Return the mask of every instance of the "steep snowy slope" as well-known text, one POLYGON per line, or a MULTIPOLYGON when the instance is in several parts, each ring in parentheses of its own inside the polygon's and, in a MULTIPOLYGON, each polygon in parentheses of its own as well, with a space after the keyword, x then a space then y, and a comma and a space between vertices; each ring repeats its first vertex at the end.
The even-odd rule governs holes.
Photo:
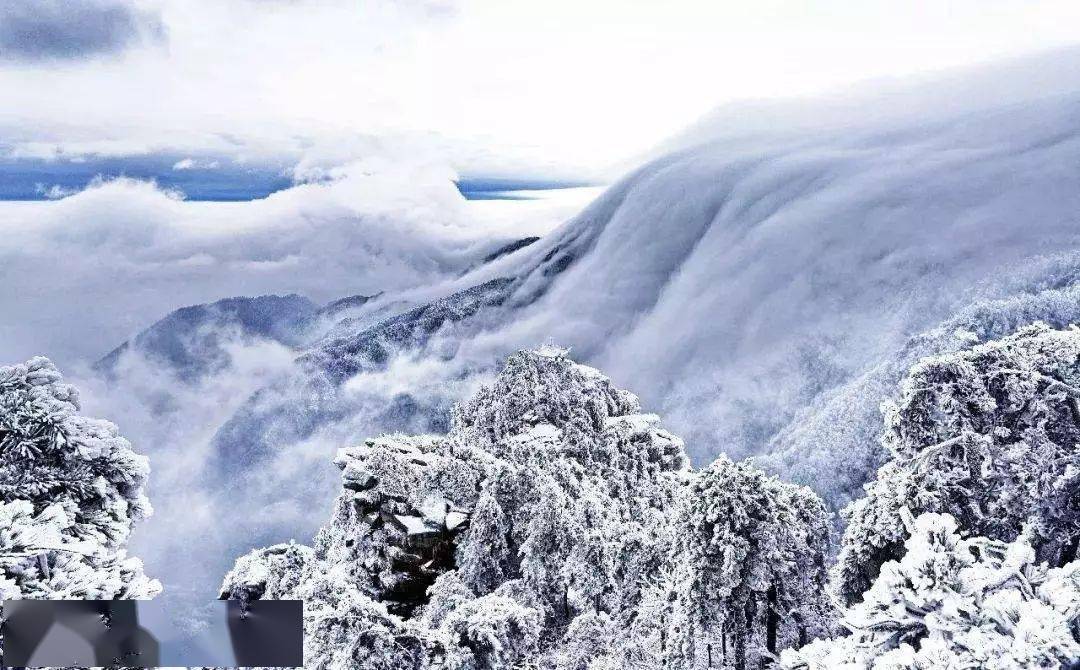
POLYGON ((1059 328, 1080 322, 1080 259, 1074 254, 1066 254, 1058 258, 1036 259, 1027 269, 1018 271, 1000 290, 1009 297, 980 301, 963 309, 937 327, 913 337, 860 375, 818 395, 809 406, 801 410, 762 450, 759 465, 781 472, 822 492, 836 508, 860 495, 868 472, 880 464, 885 452, 877 447, 881 431, 880 401, 894 395, 900 380, 915 363, 927 356, 956 351, 975 343, 998 339, 1036 321, 1041 321, 1059 328))
POLYGON ((282 296, 233 297, 206 304, 185 307, 174 311, 119 346, 95 363, 94 370, 111 381, 124 382, 124 373, 119 368, 132 356, 187 383, 196 383, 208 375, 228 370, 231 366, 229 347, 260 341, 269 341, 300 351, 323 339, 332 339, 337 334, 359 332, 403 310, 409 304, 390 298, 379 301, 380 295, 354 295, 334 300, 320 307, 308 298, 294 294, 282 296))

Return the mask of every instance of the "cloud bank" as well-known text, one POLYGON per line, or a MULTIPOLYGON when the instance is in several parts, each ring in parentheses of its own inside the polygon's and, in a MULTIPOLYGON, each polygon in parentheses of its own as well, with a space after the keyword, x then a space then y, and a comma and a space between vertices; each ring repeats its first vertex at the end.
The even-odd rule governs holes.
MULTIPOLYGON (((552 339, 638 394, 681 435, 698 463, 725 452, 735 457, 785 452, 771 463, 784 474, 813 483, 835 502, 858 491, 859 480, 874 463, 878 402, 891 392, 889 375, 876 377, 863 395, 836 392, 889 361, 907 361, 928 333, 976 305, 1003 301, 1012 307, 983 311, 960 324, 987 337, 1035 318, 1073 320, 1068 294, 1030 298, 1077 282, 1080 134, 1080 52, 1073 50, 902 87, 857 90, 829 100, 827 110, 795 100, 770 118, 794 119, 797 131, 727 110, 677 149, 638 168, 565 225, 505 264, 483 270, 490 275, 516 271, 520 278, 504 325, 461 343, 445 375, 493 363, 508 352, 552 339), (867 424, 841 435, 806 414, 835 392, 838 400, 827 407, 835 427, 841 417, 867 424), (797 431, 796 421, 819 428, 797 431)), ((933 341, 955 347, 950 330, 933 341)))
MULTIPOLYGON (((256 537, 246 534, 246 519, 280 536, 308 523, 303 503, 324 510, 332 493, 331 466, 326 462, 316 465, 298 458, 292 465, 293 486, 299 478, 312 482, 307 501, 277 498, 269 492, 282 489, 282 476, 272 477, 273 469, 269 467, 259 481, 269 486, 239 493, 208 489, 205 465, 210 459, 209 446, 215 431, 255 390, 295 371, 293 350, 267 339, 241 337, 241 333, 226 330, 216 333, 230 362, 227 368, 192 383, 137 352, 127 351, 117 359, 115 374, 123 382, 117 385, 107 383, 87 368, 75 368, 69 377, 82 391, 84 411, 107 416, 123 428, 123 434, 143 451, 152 454, 152 481, 148 489, 159 522, 138 525, 133 538, 149 571, 163 576, 174 601, 194 608, 215 596, 216 581, 236 549, 255 546, 256 537)), ((193 340, 205 333, 193 333, 193 340)))
POLYGON ((1075 42, 1080 7, 1069 0, 996 0, 990 12, 981 0, 918 4, 825 0, 806 7, 788 2, 724 3, 678 0, 666 3, 554 0, 544 3, 319 0, 302 1, 230 0, 2 0, 7 30, 0 80, 6 104, 0 111, 0 136, 20 154, 69 156, 96 151, 116 153, 156 150, 183 157, 224 152, 227 158, 296 152, 299 144, 347 142, 358 133, 386 139, 408 137, 448 156, 447 164, 467 175, 586 179, 618 176, 609 167, 642 153, 724 101, 820 93, 868 77, 909 74, 965 65, 1075 42), (167 48, 136 48, 141 44, 161 45, 167 33, 167 48))

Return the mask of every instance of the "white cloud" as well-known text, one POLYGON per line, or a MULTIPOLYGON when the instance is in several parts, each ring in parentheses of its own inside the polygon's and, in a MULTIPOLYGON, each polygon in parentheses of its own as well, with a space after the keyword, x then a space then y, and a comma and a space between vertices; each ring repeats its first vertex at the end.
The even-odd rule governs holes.
MULTIPOLYGON (((875 95, 864 90, 831 98, 829 109, 797 99, 776 107, 765 120, 723 112, 721 127, 705 126, 678 151, 638 168, 570 222, 525 251, 513 265, 530 272, 508 305, 537 294, 540 299, 513 314, 506 325, 462 342, 443 377, 454 380, 456 369, 483 368, 514 350, 552 339, 638 394, 686 439, 692 454, 702 462, 724 451, 738 457, 766 450, 769 439, 823 393, 874 368, 968 305, 1076 283, 1080 198, 1074 169, 1080 159, 1080 125, 1074 112, 1080 97, 1080 49, 1026 62, 988 68, 906 90, 894 86, 875 95), (573 259, 553 281, 549 268, 561 258, 573 259), (793 132, 773 119, 795 120, 798 132, 793 132), (1065 254, 1056 264, 1044 261, 1048 254, 1065 254), (858 124, 835 121, 860 116, 858 124)), ((985 318, 1002 321, 1076 314, 1064 298, 1059 309, 1028 310, 1022 301, 1005 316, 991 313, 985 318)), ((857 486, 858 468, 867 467, 872 441, 844 473, 823 473, 818 482, 857 486)), ((859 408, 859 420, 879 421, 876 395, 859 408)), ((790 449, 822 449, 803 440, 790 449)), ((815 462, 802 462, 804 480, 815 462)))
MULTIPOLYGON (((292 351, 276 342, 241 338, 238 333, 216 332, 230 359, 230 367, 191 384, 176 378, 161 366, 130 350, 119 357, 115 372, 122 382, 119 386, 108 385, 90 371, 67 375, 80 389, 84 413, 108 417, 122 427, 122 432, 141 452, 151 454, 152 474, 148 489, 156 514, 150 522, 136 526, 132 549, 145 561, 149 573, 164 578, 170 595, 191 606, 215 597, 216 579, 224 573, 243 540, 237 541, 235 524, 222 523, 222 519, 241 514, 256 516, 273 495, 269 489, 266 496, 243 496, 206 487, 211 479, 204 470, 210 459, 210 440, 217 428, 252 393, 275 378, 295 372, 292 351)), ((322 488, 328 497, 333 490, 328 480, 322 488)), ((285 523, 300 524, 296 514, 285 523)), ((313 508, 305 511, 314 516, 313 508)))
POLYGON ((180 160, 173 164, 172 169, 176 171, 180 171, 197 169, 204 170, 212 170, 220 167, 220 162, 216 160, 200 160, 188 157, 180 160))
POLYGON ((57 184, 48 187, 40 183, 35 185, 35 191, 44 197, 49 200, 55 200, 70 196, 79 191, 75 189, 64 188, 57 184))

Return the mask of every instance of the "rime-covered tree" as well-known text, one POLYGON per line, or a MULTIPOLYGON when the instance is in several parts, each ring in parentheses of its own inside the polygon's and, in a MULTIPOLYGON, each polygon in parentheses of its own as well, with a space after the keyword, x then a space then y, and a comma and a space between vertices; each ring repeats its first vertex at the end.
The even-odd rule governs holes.
POLYGON ((1080 641, 1077 637, 1077 624, 1080 619, 1080 562, 1072 561, 1052 570, 1039 563, 1025 533, 1010 543, 980 537, 962 538, 953 516, 927 513, 908 523, 912 530, 900 560, 886 562, 862 600, 844 611, 842 621, 849 634, 835 639, 824 639, 782 654, 782 667, 788 670, 921 670, 935 668, 981 668, 989 670, 1014 670, 1073 667, 1080 657, 1080 641))
POLYGON ((145 576, 140 559, 127 556, 125 546, 134 523, 151 515, 151 508, 142 488, 150 471, 146 457, 136 454, 112 423, 79 415, 78 391, 63 382, 61 374, 49 360, 38 357, 17 366, 0 367, 0 600, 37 599, 148 599, 161 592, 161 583, 145 576))
POLYGON ((464 670, 499 670, 513 668, 526 668, 535 661, 539 653, 539 642, 542 629, 540 613, 535 609, 521 605, 516 599, 496 593, 470 600, 453 609, 438 630, 449 641, 446 667, 464 670))
POLYGON ((143 489, 149 470, 147 458, 134 452, 112 423, 80 415, 77 389, 62 382, 62 376, 49 360, 38 357, 18 366, 0 367, 0 599, 146 599, 160 592, 160 583, 145 576, 140 559, 126 556, 125 546, 134 522, 148 517, 152 511, 143 489))
POLYGON ((558 652, 553 657, 554 670, 594 670, 606 659, 611 659, 613 646, 617 645, 621 631, 616 630, 616 620, 606 612, 588 612, 575 618, 568 628, 558 652))
POLYGON ((468 566, 480 564, 471 557, 481 555, 503 567, 505 580, 520 580, 530 603, 541 608, 550 624, 571 619, 583 612, 599 610, 628 611, 629 600, 637 599, 638 584, 620 578, 616 571, 632 566, 625 555, 638 552, 643 537, 655 539, 679 485, 677 474, 688 467, 681 441, 658 428, 656 416, 641 414, 636 396, 615 388, 596 370, 572 363, 561 350, 550 348, 511 357, 495 382, 456 410, 448 447, 458 456, 473 462, 496 459, 483 488, 504 513, 498 517, 478 509, 459 545, 460 569, 469 583, 468 566))
POLYGON ((848 522, 833 576, 834 587, 844 603, 855 603, 873 582, 884 562, 901 558, 906 532, 901 520, 903 511, 949 513, 965 532, 1010 542, 1029 524, 1030 540, 1039 560, 1058 567, 1076 559, 1080 530, 1080 332, 1075 327, 1058 331, 1037 323, 1005 338, 956 353, 928 358, 915 365, 902 385, 897 403, 886 403, 884 443, 893 459, 879 470, 876 480, 867 486, 866 496, 845 510, 848 522))
POLYGON ((477 593, 490 593, 507 580, 515 560, 515 554, 511 552, 507 534, 509 522, 492 489, 488 488, 481 496, 471 515, 470 542, 458 549, 457 558, 458 572, 477 593))
POLYGON ((825 596, 826 575, 825 559, 828 549, 828 515, 821 501, 808 489, 781 482, 745 462, 735 463, 723 456, 693 477, 673 521, 671 556, 671 590, 666 599, 670 602, 666 635, 666 657, 671 667, 756 669, 762 667, 763 660, 789 646, 804 643, 828 632, 830 608, 825 596))

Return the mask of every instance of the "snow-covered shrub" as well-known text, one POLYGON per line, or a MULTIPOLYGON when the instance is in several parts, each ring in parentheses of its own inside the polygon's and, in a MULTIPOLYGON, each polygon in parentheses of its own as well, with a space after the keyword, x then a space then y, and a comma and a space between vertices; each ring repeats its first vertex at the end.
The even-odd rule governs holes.
POLYGON ((524 607, 511 598, 501 595, 493 594, 471 600, 454 609, 439 629, 451 642, 452 655, 446 665, 455 670, 498 670, 521 667, 537 658, 539 637, 541 632, 540 615, 535 609, 524 607))
POLYGON ((295 593, 300 587, 307 568, 314 559, 314 551, 309 547, 292 543, 288 543, 255 550, 237 560, 220 594, 221 599, 240 600, 262 600, 289 599, 289 594, 295 593))
POLYGON ((1080 360, 1080 329, 1055 330, 1039 324, 1020 329, 1016 334, 959 352, 925 359, 915 366, 903 383, 897 403, 886 403, 884 444, 893 456, 867 488, 867 494, 846 509, 848 522, 834 576, 835 589, 845 604, 855 603, 874 580, 882 564, 901 556, 906 535, 900 511, 951 513, 965 532, 1011 542, 1027 524, 1031 530, 1030 540, 1038 559, 1057 567, 1075 560, 1080 539, 1080 360))
POLYGON ((979 537, 961 538, 956 520, 948 514, 925 513, 911 523, 912 531, 901 560, 886 562, 862 601, 845 610, 842 621, 849 634, 843 637, 815 641, 797 651, 789 650, 782 653, 782 667, 788 670, 886 670, 946 668, 981 668, 989 670, 1012 670, 1072 667, 1080 658, 1080 644, 1075 633, 1080 614, 1080 562, 1074 561, 1054 570, 1039 562, 1025 533, 1010 543, 979 537))
MULTIPOLYGON (((580 443, 580 455, 586 459, 594 452, 593 445, 598 435, 604 431, 606 420, 616 417, 635 415, 640 411, 639 401, 632 393, 614 387, 609 380, 595 369, 571 363, 566 357, 567 351, 549 346, 524 355, 511 356, 493 385, 478 390, 474 397, 454 409, 454 437, 501 457, 506 449, 523 446, 521 442, 506 439, 527 433, 537 426, 558 427, 564 438, 561 449, 568 449, 580 443)), ((680 455, 672 451, 667 457, 676 458, 680 455)))
POLYGON ((616 628, 614 619, 605 612, 588 612, 575 618, 568 628, 559 651, 554 657, 554 670, 591 670, 594 664, 612 653, 613 647, 618 641, 620 632, 616 628))
POLYGON ((444 573, 438 577, 427 591, 428 601, 424 607, 418 623, 429 628, 438 628, 449 614, 462 605, 476 598, 476 594, 462 582, 459 572, 455 570, 444 573))
POLYGON ((0 599, 146 599, 160 592, 160 583, 145 576, 140 559, 127 556, 124 548, 135 521, 148 517, 152 510, 143 490, 149 471, 148 459, 134 452, 112 423, 79 415, 78 393, 72 386, 62 383, 62 376, 51 362, 38 356, 24 364, 0 368, 0 599))
POLYGON ((350 670, 356 668, 375 670, 407 670, 413 668, 440 668, 447 655, 442 644, 433 634, 404 620, 388 611, 386 606, 347 586, 337 587, 328 580, 320 580, 313 586, 323 592, 317 593, 314 589, 302 592, 305 596, 305 668, 309 670, 350 670))

